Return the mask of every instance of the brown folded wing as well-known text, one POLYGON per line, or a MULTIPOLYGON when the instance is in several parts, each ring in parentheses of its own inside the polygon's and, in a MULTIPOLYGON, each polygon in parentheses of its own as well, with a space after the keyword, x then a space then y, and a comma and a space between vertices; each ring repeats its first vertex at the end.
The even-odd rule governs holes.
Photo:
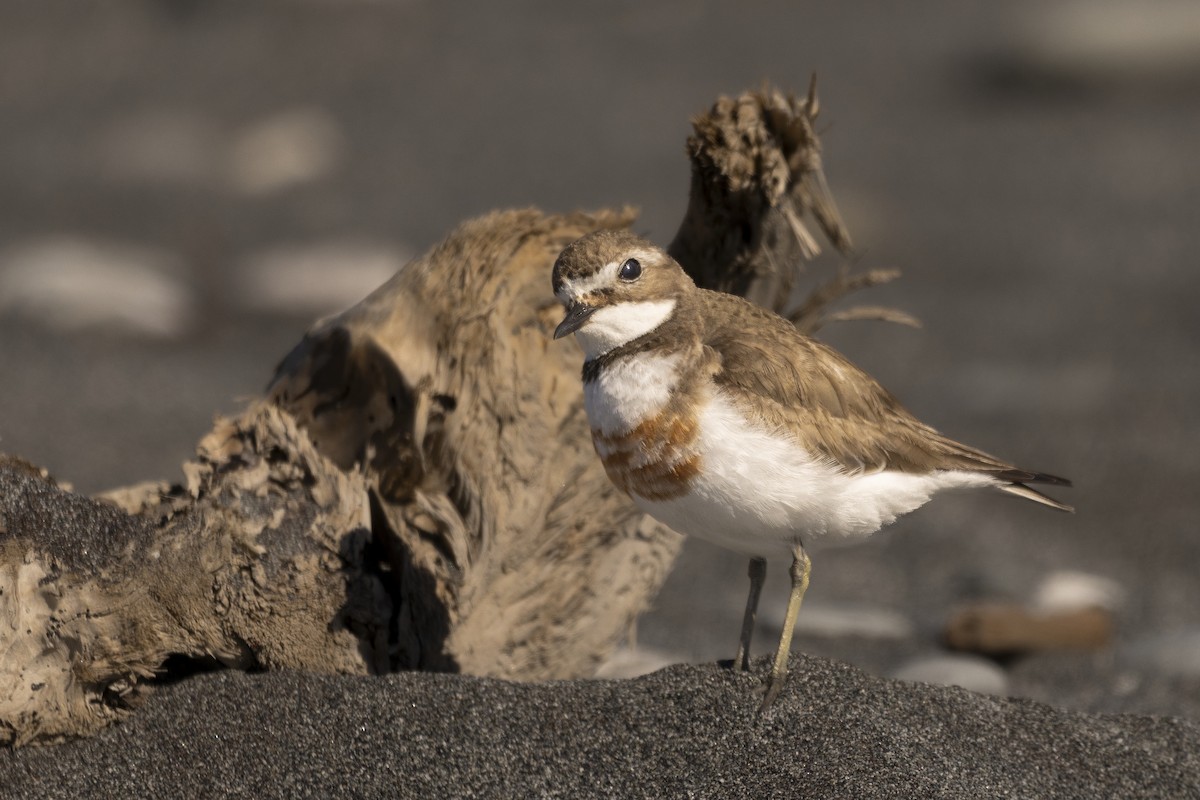
POLYGON ((986 473, 1002 481, 1068 484, 1064 479, 1025 470, 946 437, 914 417, 882 386, 831 348, 801 334, 780 317, 733 296, 704 291, 701 315, 705 318, 704 342, 720 361, 715 380, 743 410, 775 428, 789 431, 808 451, 821 454, 852 474, 883 470, 922 472, 938 470, 965 470, 986 473))

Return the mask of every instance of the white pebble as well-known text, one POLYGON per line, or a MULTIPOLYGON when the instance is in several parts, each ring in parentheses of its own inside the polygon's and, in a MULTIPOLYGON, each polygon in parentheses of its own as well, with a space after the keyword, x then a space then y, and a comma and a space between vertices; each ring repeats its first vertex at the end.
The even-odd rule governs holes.
POLYGON ((193 293, 176 275, 182 274, 180 258, 169 251, 145 246, 91 241, 67 235, 28 241, 0 252, 0 311, 18 314, 46 326, 70 332, 99 326, 114 327, 154 337, 174 337, 188 331, 195 315, 193 293))
POLYGON ((595 677, 601 679, 626 679, 641 676, 680 662, 682 659, 672 657, 664 651, 640 646, 636 648, 620 647, 596 671, 595 677))
POLYGON ((1003 696, 1007 694, 1009 681, 1005 672, 993 662, 980 657, 965 655, 940 655, 914 659, 895 671, 892 677, 898 680, 959 687, 979 693, 1003 696))
POLYGON ((398 272, 410 258, 397 248, 382 244, 359 241, 333 240, 306 244, 280 245, 251 254, 237 271, 232 301, 252 310, 319 315, 339 311, 355 304, 398 272))
POLYGON ((1020 51, 1029 62, 1067 73, 1119 80, 1142 77, 1166 77, 1195 70, 1200 64, 1200 7, 1192 0, 1162 0, 1146 5, 1113 0, 1076 0, 1062 3, 1038 4, 1034 13, 1029 15, 1018 44, 1020 51))
POLYGON ((1124 603, 1126 592, 1120 584, 1111 578, 1077 571, 1062 570, 1053 572, 1046 576, 1033 594, 1033 608, 1042 613, 1054 613, 1096 608, 1118 611, 1124 603))
MULTIPOLYGON (((805 605, 796 619, 795 634, 830 638, 847 637, 858 637, 872 639, 896 640, 909 638, 913 633, 913 625, 907 617, 888 608, 865 606, 805 605)), ((764 622, 778 628, 783 625, 783 608, 772 607, 760 611, 764 622)))
POLYGON ((230 183, 235 189, 251 195, 267 194, 324 177, 335 169, 341 160, 344 148, 344 136, 336 120, 322 109, 300 108, 272 115, 249 126, 237 134, 230 149, 228 165, 230 183))
POLYGON ((913 633, 913 626, 909 619, 894 611, 885 608, 813 606, 803 609, 797 620, 796 631, 801 634, 830 637, 842 637, 853 636, 865 638, 898 640, 910 637, 913 633))

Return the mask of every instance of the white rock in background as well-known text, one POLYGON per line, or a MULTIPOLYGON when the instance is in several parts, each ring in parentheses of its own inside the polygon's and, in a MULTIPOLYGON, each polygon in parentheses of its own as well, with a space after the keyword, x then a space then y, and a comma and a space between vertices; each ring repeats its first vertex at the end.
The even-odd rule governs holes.
POLYGON ((959 687, 984 694, 1006 695, 1009 683, 1007 674, 993 662, 980 657, 965 655, 939 655, 915 659, 903 665, 893 673, 892 677, 898 680, 959 687))
POLYGON ((1056 71, 1116 80, 1147 77, 1156 78, 1200 70, 1200 6, 1192 0, 1159 0, 1143 3, 1130 3, 1119 0, 1074 0, 1074 2, 1034 4, 1029 14, 1021 16, 1025 21, 1018 43, 1028 62, 1056 71))
POLYGON ((913 625, 907 617, 890 609, 873 607, 841 607, 816 605, 803 608, 797 619, 795 630, 797 634, 829 637, 833 638, 851 636, 874 639, 904 639, 913 635, 913 625))
POLYGON ((231 185, 237 190, 250 195, 267 194, 321 178, 333 171, 342 159, 344 148, 344 135, 335 119, 322 109, 300 108, 275 114, 248 126, 235 136, 228 155, 228 174, 231 185))
POLYGON ((595 677, 601 679, 626 679, 645 675, 676 663, 680 663, 682 659, 672 657, 664 651, 639 646, 636 648, 620 647, 597 670, 595 677))
POLYGON ((145 246, 92 241, 68 235, 34 240, 0 251, 0 312, 18 314, 49 327, 70 331, 100 326, 115 327, 154 337, 176 337, 190 329, 195 315, 195 298, 187 285, 174 276, 183 274, 181 259, 169 251, 145 246))
POLYGON ((230 133, 215 120, 193 110, 178 108, 149 108, 116 117, 101 129, 95 140, 96 158, 102 173, 118 180, 171 184, 213 185, 251 195, 265 195, 325 177, 336 168, 344 156, 345 138, 335 118, 319 108, 297 108, 270 115, 230 133))
POLYGON ((358 302, 400 270, 409 259, 408 254, 394 247, 378 243, 348 240, 333 240, 306 244, 280 245, 251 254, 237 270, 232 301, 250 310, 311 315, 320 315, 342 310, 358 302))
POLYGON ((1102 576, 1076 571, 1064 570, 1053 572, 1046 576, 1034 593, 1032 603, 1033 610, 1044 613, 1052 613, 1081 610, 1088 608, 1100 608, 1112 611, 1118 611, 1124 603, 1127 592, 1116 580, 1102 576))
MULTIPOLYGON (((913 633, 913 626, 910 620, 902 614, 887 608, 860 605, 840 606, 836 605, 806 604, 796 619, 795 634, 834 638, 851 636, 864 638, 893 640, 909 638, 913 633)), ((764 623, 776 628, 781 628, 784 620, 785 607, 773 605, 766 607, 760 604, 759 616, 764 623)))

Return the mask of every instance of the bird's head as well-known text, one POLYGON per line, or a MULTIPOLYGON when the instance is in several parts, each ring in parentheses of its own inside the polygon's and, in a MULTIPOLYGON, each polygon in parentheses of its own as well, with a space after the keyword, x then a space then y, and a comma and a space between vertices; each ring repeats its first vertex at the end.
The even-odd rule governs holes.
POLYGON ((695 286, 678 263, 665 252, 641 238, 625 230, 603 230, 586 235, 563 250, 553 268, 552 287, 558 299, 568 311, 554 333, 556 340, 573 332, 590 359, 651 332, 672 316, 683 295, 695 286))

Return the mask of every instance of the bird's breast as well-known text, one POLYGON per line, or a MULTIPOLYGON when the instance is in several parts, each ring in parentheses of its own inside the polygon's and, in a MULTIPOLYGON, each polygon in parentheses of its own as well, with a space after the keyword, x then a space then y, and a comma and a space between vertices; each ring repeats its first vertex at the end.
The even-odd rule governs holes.
POLYGON ((680 356, 675 355, 636 354, 608 364, 584 385, 585 401, 595 448, 611 481, 627 493, 654 500, 670 499, 686 493, 690 482, 700 470, 700 456, 696 446, 700 426, 694 407, 678 393, 680 356))

